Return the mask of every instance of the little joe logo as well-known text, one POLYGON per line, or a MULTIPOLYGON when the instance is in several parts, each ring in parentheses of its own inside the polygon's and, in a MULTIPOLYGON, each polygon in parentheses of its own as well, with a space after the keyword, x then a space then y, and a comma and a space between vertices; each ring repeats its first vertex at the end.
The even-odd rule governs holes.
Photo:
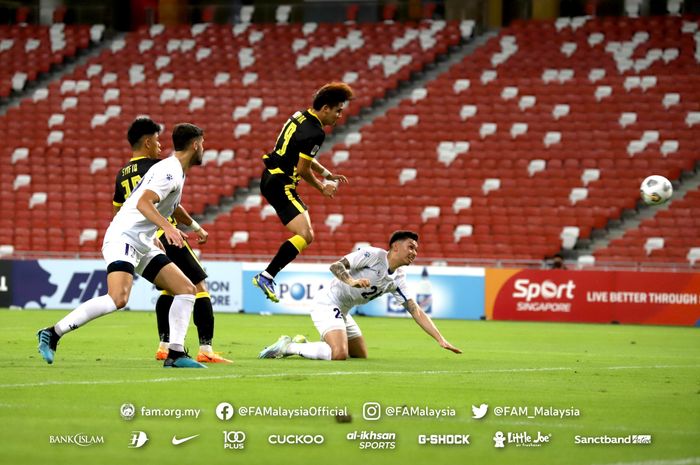
POLYGON ((544 444, 549 444, 552 436, 551 434, 543 435, 539 430, 535 437, 524 431, 522 432, 510 432, 504 433, 500 431, 497 431, 493 438, 495 448, 505 448, 506 444, 513 444, 517 447, 540 447, 544 444))

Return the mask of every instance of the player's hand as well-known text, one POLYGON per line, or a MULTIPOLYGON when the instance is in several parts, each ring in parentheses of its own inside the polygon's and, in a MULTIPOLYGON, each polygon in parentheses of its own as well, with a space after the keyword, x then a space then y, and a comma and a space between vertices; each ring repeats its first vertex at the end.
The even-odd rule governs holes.
POLYGON ((322 193, 324 196, 332 199, 335 194, 337 190, 337 183, 335 182, 327 182, 323 184, 323 188, 322 193))
POLYGON ((449 350, 456 354, 462 354, 462 352, 459 348, 455 347, 447 341, 443 339, 439 342, 441 347, 447 350, 449 350))
POLYGON ((207 242, 209 234, 208 233, 204 228, 200 228, 196 233, 197 237, 197 240, 198 244, 203 244, 207 242))
POLYGON ((334 175, 330 175, 330 176, 326 178, 328 180, 345 183, 350 183, 344 175, 336 174, 334 175))
POLYGON ((369 280, 365 278, 360 278, 362 279, 356 279, 352 285, 351 287, 358 288, 365 288, 370 286, 370 282, 369 280))
POLYGON ((165 252, 164 246, 163 245, 159 238, 154 238, 153 241, 155 246, 159 248, 161 251, 165 252))
POLYGON ((184 246, 184 242, 187 238, 187 235, 170 224, 164 230, 164 235, 168 244, 177 246, 177 247, 181 248, 184 246))

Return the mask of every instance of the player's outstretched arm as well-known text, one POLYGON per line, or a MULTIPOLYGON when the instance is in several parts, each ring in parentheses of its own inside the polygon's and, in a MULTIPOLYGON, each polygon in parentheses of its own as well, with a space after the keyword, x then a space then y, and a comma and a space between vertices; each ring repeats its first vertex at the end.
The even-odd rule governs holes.
POLYGON ((334 276, 342 282, 352 287, 359 288, 369 287, 370 283, 368 279, 363 278, 358 280, 353 278, 349 273, 350 265, 346 258, 342 258, 342 259, 334 263, 330 266, 330 270, 334 276))
POLYGON ((416 322, 422 329, 436 340, 444 349, 449 350, 457 354, 461 354, 462 351, 445 340, 431 319, 413 299, 409 299, 406 304, 408 311, 416 322))

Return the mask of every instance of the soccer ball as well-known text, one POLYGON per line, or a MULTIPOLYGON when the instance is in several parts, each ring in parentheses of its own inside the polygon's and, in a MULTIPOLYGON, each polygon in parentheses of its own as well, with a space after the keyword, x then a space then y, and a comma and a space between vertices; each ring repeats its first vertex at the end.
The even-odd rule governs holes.
POLYGON ((660 205, 670 199, 673 193, 673 188, 671 182, 665 177, 658 175, 653 175, 644 179, 640 187, 640 195, 643 202, 648 205, 660 205))

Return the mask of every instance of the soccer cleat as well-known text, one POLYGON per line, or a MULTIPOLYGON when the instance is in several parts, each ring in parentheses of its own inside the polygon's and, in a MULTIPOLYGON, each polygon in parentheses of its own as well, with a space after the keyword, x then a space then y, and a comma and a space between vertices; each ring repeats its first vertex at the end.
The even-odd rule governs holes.
POLYGON ((276 303, 279 302, 279 298, 276 295, 274 289, 275 281, 269 278, 268 278, 261 273, 255 276, 254 276, 252 281, 254 285, 261 289, 264 294, 266 298, 276 303))
POLYGON ((303 335, 299 334, 293 337, 292 340, 292 342, 297 343, 308 343, 308 339, 303 335))
POLYGON ((285 351, 288 346, 292 341, 290 337, 286 335, 282 335, 272 346, 267 347, 260 352, 258 358, 262 359, 271 358, 281 358, 285 356, 285 351))
POLYGON ((49 364, 53 363, 59 337, 49 328, 45 328, 37 331, 37 337, 39 342, 38 347, 38 351, 44 360, 49 364))
POLYGON ((166 360, 168 355, 168 349, 163 348, 159 347, 156 353, 155 358, 157 360, 166 360))
POLYGON ((167 358, 164 362, 164 368, 207 368, 206 366, 194 360, 190 357, 188 355, 184 355, 175 359, 167 358))
POLYGON ((220 356, 220 352, 206 352, 200 351, 196 357, 197 362, 208 363, 220 363, 229 364, 233 363, 233 361, 220 356))

